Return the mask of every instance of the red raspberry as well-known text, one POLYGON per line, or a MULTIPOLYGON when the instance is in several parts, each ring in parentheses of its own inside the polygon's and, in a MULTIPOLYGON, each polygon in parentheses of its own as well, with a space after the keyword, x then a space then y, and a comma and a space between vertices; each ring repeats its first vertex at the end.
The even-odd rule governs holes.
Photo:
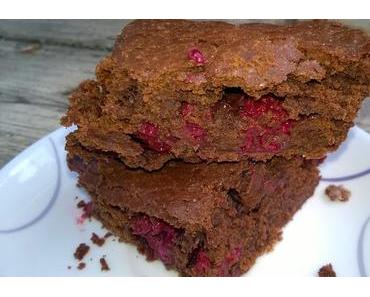
POLYGON ((172 147, 173 139, 172 137, 168 137, 164 140, 163 141, 160 137, 159 128, 154 124, 149 122, 146 122, 142 123, 138 130, 138 134, 137 135, 148 147, 149 148, 157 152, 162 153, 166 153, 170 151, 172 147))
POLYGON ((201 249, 198 253, 195 265, 194 266, 195 271, 197 274, 198 275, 203 276, 201 275, 206 275, 209 270, 211 267, 211 263, 209 258, 206 253, 202 250, 201 249))
POLYGON ((247 129, 246 134, 245 142, 241 148, 242 153, 253 153, 264 152, 275 153, 279 151, 282 147, 272 129, 268 128, 256 127, 251 127, 247 129))
POLYGON ((288 114, 283 107, 280 100, 271 96, 265 96, 258 100, 249 99, 245 100, 240 112, 242 117, 249 120, 247 125, 253 125, 246 128, 245 141, 241 148, 242 153, 254 153, 263 152, 274 153, 279 152, 282 148, 286 139, 285 135, 289 135, 293 126, 293 120, 288 119, 288 114))
POLYGON ((190 49, 188 53, 188 57, 189 59, 194 61, 199 65, 203 65, 205 62, 205 58, 201 51, 195 48, 191 49, 190 49))
POLYGON ((191 112, 192 114, 194 108, 191 104, 187 102, 183 102, 181 106, 180 113, 183 117, 187 117, 187 116, 191 115, 191 112))
POLYGON ((285 111, 281 105, 281 101, 271 96, 265 96, 258 100, 249 99, 245 100, 244 104, 241 111, 241 115, 244 117, 250 117, 254 119, 257 119, 266 113, 270 113, 275 120, 280 121, 286 119, 287 115, 286 111, 285 111))
POLYGON ((203 128, 199 125, 195 123, 187 122, 185 124, 185 132, 192 137, 192 139, 196 141, 197 142, 202 142, 205 140, 206 134, 203 128))
POLYGON ((240 260, 242 253, 242 249, 239 247, 235 247, 237 248, 232 249, 225 257, 220 266, 218 270, 218 276, 224 276, 228 274, 230 268, 240 260))
POLYGON ((133 220, 131 225, 133 234, 141 237, 145 239, 149 247, 153 253, 155 258, 159 258, 166 264, 171 264, 173 261, 171 252, 176 240, 176 237, 178 232, 175 228, 164 222, 156 218, 143 215, 144 216, 137 217, 133 220))

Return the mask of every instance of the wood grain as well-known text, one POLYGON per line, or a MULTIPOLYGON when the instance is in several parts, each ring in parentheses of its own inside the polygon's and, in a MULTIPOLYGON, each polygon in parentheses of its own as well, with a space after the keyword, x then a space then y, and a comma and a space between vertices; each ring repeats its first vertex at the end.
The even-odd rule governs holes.
POLYGON ((123 26, 131 20, 0 20, 0 36, 8 40, 18 40, 31 42, 36 41, 43 43, 67 46, 100 49, 111 49, 117 34, 119 34, 123 26))
POLYGON ((24 48, 29 49, 32 44, 25 42, 6 41, 2 40, 0 46, 0 167, 23 149, 44 135, 56 129, 59 125, 59 119, 67 107, 67 96, 82 80, 93 77, 96 63, 108 52, 102 50, 92 49, 76 49, 69 47, 43 44, 37 49, 30 53, 24 53, 24 48))
MULTIPOLYGON (((67 96, 82 80, 93 77, 96 63, 112 48, 115 36, 120 32, 122 26, 130 21, 124 20, 5 20, 0 20, 0 168, 8 161, 29 145, 48 133, 59 127, 59 118, 64 112, 67 105, 67 96)), ((366 100, 356 121, 359 126, 370 132, 370 100, 366 100)), ((345 20, 349 24, 362 27, 370 31, 370 21, 357 21, 345 20)), ((281 23, 283 20, 264 20, 270 22, 281 23)), ((239 19, 232 22, 245 22, 239 19)))

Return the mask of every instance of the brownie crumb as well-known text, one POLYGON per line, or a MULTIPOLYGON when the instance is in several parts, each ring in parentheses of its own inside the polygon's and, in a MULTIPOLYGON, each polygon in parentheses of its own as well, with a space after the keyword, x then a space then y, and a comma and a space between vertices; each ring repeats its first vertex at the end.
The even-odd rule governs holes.
POLYGON ((71 268, 71 266, 66 267, 70 270, 71 268))
POLYGON ((83 270, 86 266, 87 265, 83 262, 80 262, 77 267, 79 270, 83 270))
POLYGON ((100 257, 101 271, 109 271, 110 269, 104 257, 102 257, 101 259, 100 257))
POLYGON ((322 267, 321 267, 318 273, 319 277, 336 277, 336 273, 333 269, 332 265, 330 263, 326 265, 322 267))
POLYGON ((105 240, 106 239, 110 237, 113 236, 113 233, 109 232, 107 232, 104 236, 105 240))
POLYGON ((86 202, 83 208, 83 217, 86 218, 91 218, 93 210, 93 206, 92 202, 88 202, 87 204, 86 202))
POLYGON ((328 196, 331 201, 339 201, 344 202, 348 201, 351 195, 351 192, 343 186, 342 185, 336 186, 338 185, 329 185, 325 190, 325 194, 328 196))
POLYGON ((77 248, 74 254, 74 257, 78 260, 82 260, 84 257, 88 252, 90 248, 89 246, 84 243, 81 243, 77 248))
POLYGON ((91 238, 90 238, 92 242, 100 247, 105 243, 105 239, 100 237, 95 233, 92 233, 92 234, 91 238))
POLYGON ((86 202, 83 200, 79 201, 77 204, 77 208, 84 208, 86 206, 86 202))

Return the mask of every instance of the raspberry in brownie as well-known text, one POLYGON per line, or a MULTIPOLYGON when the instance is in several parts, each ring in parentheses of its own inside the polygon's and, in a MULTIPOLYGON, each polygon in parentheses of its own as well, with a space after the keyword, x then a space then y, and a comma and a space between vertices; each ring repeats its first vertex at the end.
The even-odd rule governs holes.
POLYGON ((87 147, 116 153, 129 167, 142 167, 149 170, 158 169, 171 159, 181 159, 187 162, 216 161, 267 160, 275 156, 290 158, 301 155, 309 159, 322 158, 327 152, 335 150, 345 138, 363 99, 369 94, 370 68, 370 37, 358 30, 348 28, 338 23, 325 21, 312 21, 283 26, 264 24, 233 25, 221 22, 199 22, 176 20, 140 20, 127 25, 118 37, 112 54, 101 61, 97 67, 96 80, 84 82, 71 97, 69 111, 62 121, 64 125, 77 124, 79 128, 77 138, 87 147))
POLYGON ((68 162, 70 169, 79 172, 79 182, 91 195, 94 207, 94 215, 110 230, 124 241, 136 245, 139 251, 146 255, 149 260, 160 259, 168 268, 177 270, 181 275, 194 276, 237 276, 247 271, 254 263, 257 257, 270 250, 281 237, 282 228, 300 207, 312 194, 319 180, 318 172, 315 162, 301 158, 294 158, 287 160, 277 157, 267 162, 258 162, 244 161, 235 163, 187 164, 180 161, 171 161, 160 170, 150 172, 140 169, 133 169, 126 166, 113 154, 92 151, 82 147, 73 133, 67 140, 68 162))

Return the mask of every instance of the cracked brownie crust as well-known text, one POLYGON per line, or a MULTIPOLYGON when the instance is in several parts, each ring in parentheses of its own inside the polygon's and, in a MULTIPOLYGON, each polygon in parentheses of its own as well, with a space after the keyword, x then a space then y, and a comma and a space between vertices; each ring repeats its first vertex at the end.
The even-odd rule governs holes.
POLYGON ((363 99, 369 94, 370 67, 370 41, 368 35, 333 22, 319 21, 303 22, 289 26, 258 24, 233 25, 220 22, 198 22, 175 20, 141 20, 127 25, 118 37, 112 54, 101 61, 97 67, 96 80, 84 82, 71 97, 69 111, 62 121, 64 125, 77 124, 79 128, 77 138, 87 147, 115 153, 130 167, 142 167, 149 170, 159 169, 170 159, 181 159, 187 162, 257 160, 266 161, 274 156, 320 158, 330 151, 334 151, 345 138, 363 99))
POLYGON ((67 147, 69 168, 79 173, 79 182, 90 194, 93 200, 94 214, 109 229, 124 241, 135 244, 141 252, 145 254, 149 260, 159 259, 169 268, 178 270, 181 275, 196 276, 235 276, 246 272, 253 264, 258 256, 271 249, 281 236, 281 229, 293 216, 307 198, 311 196, 319 180, 315 162, 296 157, 288 161, 281 158, 274 158, 267 163, 245 161, 237 163, 188 164, 178 161, 171 161, 160 170, 149 173, 141 169, 132 169, 126 166, 117 158, 116 154, 91 151, 81 146, 75 134, 68 136, 67 147))

